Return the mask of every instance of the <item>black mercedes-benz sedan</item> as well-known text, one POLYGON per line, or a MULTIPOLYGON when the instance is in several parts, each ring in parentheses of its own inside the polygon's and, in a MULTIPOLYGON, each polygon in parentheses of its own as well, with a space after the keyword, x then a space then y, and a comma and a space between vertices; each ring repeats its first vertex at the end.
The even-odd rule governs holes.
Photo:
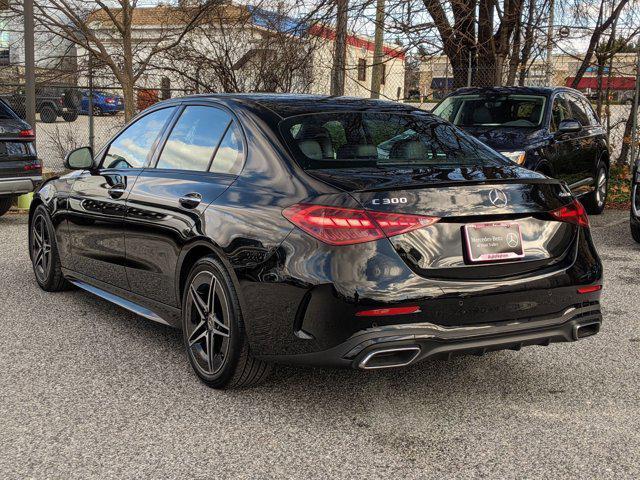
POLYGON ((520 167, 438 117, 406 105, 379 101, 318 96, 255 95, 198 95, 166 101, 145 110, 95 154, 85 147, 71 152, 66 161, 71 173, 47 182, 37 191, 30 213, 30 253, 38 285, 50 292, 74 285, 153 320, 182 328, 187 357, 200 380, 215 388, 251 385, 263 379, 274 362, 376 369, 408 365, 429 358, 572 341, 598 333, 601 321, 602 266, 594 247, 585 210, 561 182, 520 167))
POLYGON ((565 181, 574 195, 579 197, 589 214, 600 214, 605 208, 608 186, 610 159, 606 133, 588 99, 577 90, 563 87, 488 87, 484 88, 463 88, 455 91, 434 108, 434 113, 470 133, 514 162, 525 167, 565 181))

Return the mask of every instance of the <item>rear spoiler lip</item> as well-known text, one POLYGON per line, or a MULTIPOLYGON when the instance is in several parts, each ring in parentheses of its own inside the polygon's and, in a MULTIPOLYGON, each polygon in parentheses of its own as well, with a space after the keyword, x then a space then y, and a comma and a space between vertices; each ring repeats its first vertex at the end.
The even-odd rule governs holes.
POLYGON ((391 185, 355 190, 349 193, 361 193, 397 190, 411 190, 429 188, 436 188, 462 186, 475 185, 519 184, 529 185, 534 184, 551 184, 562 185, 565 183, 560 180, 551 178, 512 178, 510 179, 494 179, 436 182, 415 183, 404 185, 391 185))

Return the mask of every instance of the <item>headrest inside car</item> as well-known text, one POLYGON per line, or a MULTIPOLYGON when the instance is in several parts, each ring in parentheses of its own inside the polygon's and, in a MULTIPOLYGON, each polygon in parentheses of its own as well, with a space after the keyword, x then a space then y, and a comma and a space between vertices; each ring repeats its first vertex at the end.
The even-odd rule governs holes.
POLYGON ((375 145, 367 144, 353 144, 351 145, 344 145, 338 149, 337 156, 338 159, 347 159, 351 158, 362 159, 376 159, 378 155, 377 149, 375 145))

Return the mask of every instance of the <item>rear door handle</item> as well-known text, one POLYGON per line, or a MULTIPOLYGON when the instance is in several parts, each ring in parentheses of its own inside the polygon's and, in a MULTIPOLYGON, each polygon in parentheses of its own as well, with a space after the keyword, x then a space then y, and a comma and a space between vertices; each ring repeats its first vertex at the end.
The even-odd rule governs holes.
POLYGON ((185 195, 179 198, 179 202, 181 206, 188 209, 192 209, 197 207, 201 203, 202 199, 202 195, 196 192, 192 192, 185 195))
POLYGON ((108 189, 108 193, 111 198, 116 199, 117 199, 123 196, 126 191, 126 187, 125 189, 124 186, 117 185, 113 187, 108 189))

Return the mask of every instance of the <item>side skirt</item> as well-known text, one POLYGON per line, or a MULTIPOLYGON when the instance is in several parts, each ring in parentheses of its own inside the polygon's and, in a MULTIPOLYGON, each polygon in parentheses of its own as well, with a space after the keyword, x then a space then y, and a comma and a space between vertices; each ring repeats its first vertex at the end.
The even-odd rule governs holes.
POLYGON ((123 289, 99 281, 63 268, 63 273, 66 279, 72 284, 84 290, 134 313, 150 320, 176 328, 181 328, 181 313, 180 309, 159 303, 132 293, 123 289))

